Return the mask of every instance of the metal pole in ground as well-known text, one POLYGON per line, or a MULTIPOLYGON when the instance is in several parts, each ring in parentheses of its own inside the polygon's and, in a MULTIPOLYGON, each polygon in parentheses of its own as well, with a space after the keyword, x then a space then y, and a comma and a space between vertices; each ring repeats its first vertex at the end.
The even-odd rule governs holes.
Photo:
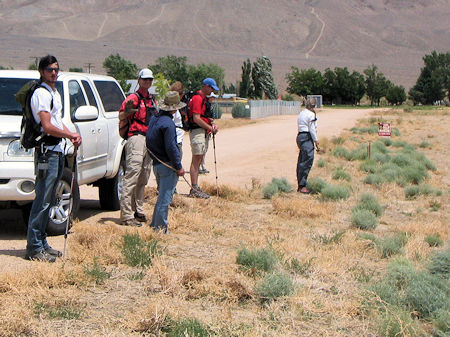
POLYGON ((64 238, 64 244, 63 255, 64 261, 66 258, 66 249, 68 236, 68 232, 71 225, 73 219, 72 215, 73 201, 73 197, 75 184, 76 176, 76 170, 77 152, 78 148, 76 147, 75 147, 73 156, 72 171, 71 189, 71 193, 68 211, 68 217, 66 223, 64 238))
POLYGON ((213 132, 213 141, 214 159, 215 170, 216 186, 216 193, 218 197, 219 195, 218 179, 217 170, 216 151, 215 142, 215 135, 213 132))

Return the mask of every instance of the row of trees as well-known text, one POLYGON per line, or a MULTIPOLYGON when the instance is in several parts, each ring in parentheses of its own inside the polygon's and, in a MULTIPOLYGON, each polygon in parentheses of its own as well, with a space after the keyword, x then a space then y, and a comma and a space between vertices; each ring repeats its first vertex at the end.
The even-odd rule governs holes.
POLYGON ((274 82, 272 71, 272 64, 269 58, 265 56, 259 58, 252 64, 248 58, 242 66, 242 72, 241 81, 239 87, 239 96, 251 98, 261 98, 266 97, 270 99, 277 99, 278 95, 278 90, 274 82))

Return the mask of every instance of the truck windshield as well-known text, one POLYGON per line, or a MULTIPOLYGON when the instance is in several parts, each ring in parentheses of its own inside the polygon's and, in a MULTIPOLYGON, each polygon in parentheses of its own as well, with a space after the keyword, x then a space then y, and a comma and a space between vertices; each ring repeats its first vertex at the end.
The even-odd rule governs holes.
MULTIPOLYGON (((0 78, 0 115, 22 115, 22 109, 19 103, 15 99, 14 95, 18 92, 23 85, 33 79, 19 78, 0 78)), ((63 82, 59 81, 56 83, 56 87, 60 94, 62 99, 62 103, 64 107, 63 94, 63 88, 62 83, 63 82)))

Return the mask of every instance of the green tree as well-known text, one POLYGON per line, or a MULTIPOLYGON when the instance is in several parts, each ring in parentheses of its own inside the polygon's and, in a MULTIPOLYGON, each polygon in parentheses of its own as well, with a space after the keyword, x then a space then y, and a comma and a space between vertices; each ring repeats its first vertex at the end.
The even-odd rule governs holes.
POLYGON ((252 70, 252 66, 250 60, 251 59, 247 59, 243 64, 241 68, 242 70, 241 80, 239 90, 239 96, 242 97, 252 97, 253 91, 251 77, 252 70))
POLYGON ((137 77, 138 69, 137 65, 123 58, 122 58, 118 53, 114 55, 112 54, 105 58, 104 62, 102 67, 106 69, 108 75, 113 77, 118 80, 123 90, 126 92, 130 89, 130 85, 126 83, 126 79, 136 79, 137 77))
POLYGON ((162 73, 158 73, 154 75, 154 80, 153 82, 156 88, 155 90, 158 96, 158 99, 161 100, 164 98, 169 89, 170 85, 169 81, 166 79, 162 73))
POLYGON ((400 105, 404 103, 402 102, 405 102, 407 97, 406 96, 405 88, 404 87, 400 85, 400 86, 393 85, 387 90, 386 94, 386 98, 390 105, 400 105))
POLYGON ((285 77, 288 83, 287 91, 292 94, 295 94, 301 96, 305 96, 315 94, 322 94, 323 90, 324 82, 322 74, 319 71, 312 68, 299 70, 297 67, 291 67, 291 73, 287 73, 285 77))
POLYGON ((365 76, 366 92, 368 96, 371 101, 372 106, 375 102, 379 106, 381 98, 385 96, 388 89, 390 85, 390 83, 385 77, 383 73, 379 72, 377 67, 373 64, 365 69, 364 72, 365 76))
POLYGON ((223 86, 223 92, 230 93, 238 94, 237 91, 236 86, 232 83, 231 83, 227 86, 225 83, 223 86))
POLYGON ((38 70, 38 66, 34 63, 30 63, 28 66, 28 70, 38 70))
POLYGON ((185 86, 189 85, 188 81, 189 81, 187 57, 183 56, 168 55, 164 57, 159 57, 154 65, 147 65, 155 74, 159 73, 163 74, 165 79, 166 79, 170 82, 181 81, 185 86))
POLYGON ((432 53, 423 57, 423 59, 425 66, 423 67, 415 85, 409 90, 409 97, 413 100, 414 104, 420 103, 425 104, 431 104, 436 101, 441 100, 447 95, 447 98, 450 99, 450 52, 444 53, 438 53, 434 50, 432 53))
POLYGON ((71 67, 70 69, 69 67, 69 72, 83 72, 83 68, 79 67, 71 67))
POLYGON ((224 80, 225 76, 225 72, 223 68, 222 68, 216 64, 211 63, 207 64, 201 64, 195 65, 188 65, 188 79, 187 83, 184 83, 188 90, 200 90, 202 81, 206 78, 209 77, 213 78, 216 82, 219 88, 223 87, 224 80))
POLYGON ((265 56, 261 56, 253 64, 252 73, 252 77, 254 89, 254 96, 262 98, 264 93, 269 99, 277 99, 278 95, 278 90, 274 82, 272 71, 272 64, 269 58, 265 56))

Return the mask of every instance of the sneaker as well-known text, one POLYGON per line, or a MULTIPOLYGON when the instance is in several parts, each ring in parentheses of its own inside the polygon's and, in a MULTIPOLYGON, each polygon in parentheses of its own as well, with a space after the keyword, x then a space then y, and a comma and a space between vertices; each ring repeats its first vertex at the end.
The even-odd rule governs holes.
POLYGON ((198 198, 207 199, 211 196, 210 195, 204 192, 199 189, 195 189, 193 187, 190 191, 189 196, 190 197, 198 198))
POLYGON ((45 252, 50 255, 57 257, 62 257, 63 255, 61 251, 54 249, 50 247, 49 247, 45 249, 45 252))
POLYGON ((121 222, 121 225, 125 226, 140 227, 143 225, 135 219, 134 218, 132 219, 126 220, 121 222))
POLYGON ((205 168, 203 168, 199 170, 199 174, 206 174, 211 172, 205 168))
POLYGON ((25 256, 25 259, 35 261, 48 262, 52 263, 56 261, 56 257, 47 253, 45 250, 32 254, 27 253, 25 256))
POLYGON ((308 194, 312 191, 311 190, 305 187, 303 187, 297 191, 304 194, 308 194))
POLYGON ((135 212, 134 215, 134 217, 137 221, 142 222, 147 222, 147 219, 145 214, 137 212, 135 212))

